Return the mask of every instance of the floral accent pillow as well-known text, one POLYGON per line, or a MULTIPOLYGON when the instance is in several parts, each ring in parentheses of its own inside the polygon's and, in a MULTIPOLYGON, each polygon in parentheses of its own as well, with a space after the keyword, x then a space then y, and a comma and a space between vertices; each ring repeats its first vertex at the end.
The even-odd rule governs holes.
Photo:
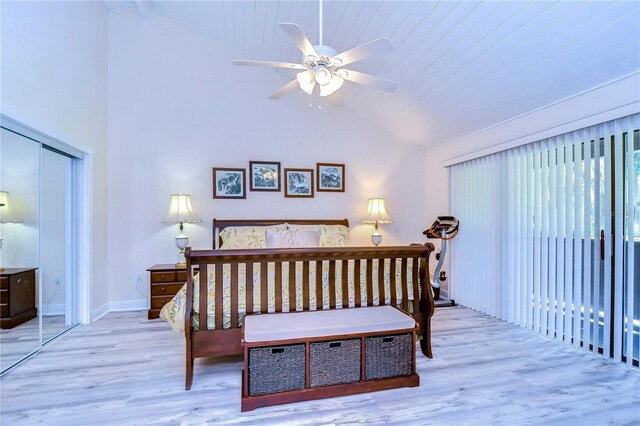
POLYGON ((266 226, 227 227, 220 231, 219 235, 222 240, 222 244, 219 249, 253 249, 266 248, 265 232, 267 229, 276 230, 286 230, 287 228, 286 224, 278 224, 280 225, 266 226))

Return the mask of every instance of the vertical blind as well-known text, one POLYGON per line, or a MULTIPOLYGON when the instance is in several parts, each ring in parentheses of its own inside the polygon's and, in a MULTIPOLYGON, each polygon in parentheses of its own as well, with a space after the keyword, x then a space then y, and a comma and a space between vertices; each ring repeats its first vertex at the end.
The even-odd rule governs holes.
POLYGON ((640 114, 629 116, 451 166, 451 213, 461 221, 461 232, 452 244, 450 295, 458 303, 569 344, 603 354, 619 361, 637 365, 639 347, 640 275, 640 146, 638 135, 640 114))

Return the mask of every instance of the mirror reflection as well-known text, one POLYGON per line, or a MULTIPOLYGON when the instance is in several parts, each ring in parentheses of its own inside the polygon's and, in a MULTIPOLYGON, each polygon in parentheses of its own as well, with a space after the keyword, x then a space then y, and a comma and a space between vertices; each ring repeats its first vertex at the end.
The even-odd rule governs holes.
POLYGON ((38 315, 39 294, 38 289, 40 249, 40 144, 6 129, 1 129, 0 142, 0 227, 1 248, 0 253, 0 264, 3 269, 0 273, 0 369, 3 370, 41 346, 40 325, 38 315))

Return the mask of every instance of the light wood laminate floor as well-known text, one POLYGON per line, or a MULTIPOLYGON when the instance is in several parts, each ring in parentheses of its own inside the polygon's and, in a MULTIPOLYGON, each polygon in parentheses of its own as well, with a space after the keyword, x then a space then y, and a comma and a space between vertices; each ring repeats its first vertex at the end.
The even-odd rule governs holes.
POLYGON ((42 329, 40 325, 39 317, 34 318, 11 329, 0 329, 0 370, 4 370, 30 353, 40 347, 41 342, 46 342, 69 328, 65 323, 65 315, 42 316, 42 329), (40 329, 42 330, 42 340, 40 337, 40 329))
POLYGON ((163 320, 146 321, 146 312, 110 313, 92 325, 80 327, 0 379, 1 390, 0 423, 4 425, 44 424, 48 425, 141 424, 167 425, 178 424, 221 424, 290 425, 375 423, 416 424, 502 424, 507 425, 540 424, 572 425, 640 424, 640 372, 461 307, 438 308, 433 321, 434 358, 430 360, 418 353, 419 388, 407 388, 263 408, 240 414, 240 386, 242 362, 238 357, 196 360, 193 390, 184 391, 184 345, 182 335, 174 334, 163 320))

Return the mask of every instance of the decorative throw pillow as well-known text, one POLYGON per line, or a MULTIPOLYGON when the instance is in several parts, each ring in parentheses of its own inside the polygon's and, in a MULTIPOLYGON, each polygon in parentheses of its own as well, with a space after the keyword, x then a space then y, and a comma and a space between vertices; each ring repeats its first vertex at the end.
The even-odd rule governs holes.
POLYGON ((350 247, 350 241, 349 228, 343 225, 308 225, 286 224, 289 230, 311 230, 319 232, 320 236, 320 247, 350 247))
POLYGON ((249 249, 266 248, 265 233, 266 229, 275 230, 287 230, 286 224, 278 224, 280 225, 266 226, 227 227, 220 231, 219 235, 222 240, 222 244, 219 249, 249 249))
POLYGON ((318 232, 311 230, 307 231, 287 230, 272 230, 270 229, 265 231, 266 247, 269 248, 298 248, 319 247, 320 236, 318 232))
POLYGON ((321 235, 320 247, 350 247, 350 239, 349 228, 343 225, 323 225, 323 232, 321 235))

